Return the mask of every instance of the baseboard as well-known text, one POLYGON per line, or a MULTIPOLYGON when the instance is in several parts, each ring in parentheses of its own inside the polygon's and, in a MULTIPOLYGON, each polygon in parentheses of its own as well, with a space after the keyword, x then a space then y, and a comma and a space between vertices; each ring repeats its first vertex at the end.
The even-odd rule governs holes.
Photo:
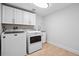
POLYGON ((48 41, 48 43, 52 44, 60 48, 62 48, 71 52, 75 54, 79 55, 79 51, 77 50, 75 50, 71 48, 67 47, 57 43, 55 43, 48 41))

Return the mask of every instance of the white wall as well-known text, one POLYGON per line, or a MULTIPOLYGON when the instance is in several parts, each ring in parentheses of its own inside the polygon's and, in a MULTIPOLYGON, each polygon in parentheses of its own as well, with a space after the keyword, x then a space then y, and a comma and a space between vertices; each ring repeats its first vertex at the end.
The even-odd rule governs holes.
POLYGON ((40 30, 38 29, 43 30, 43 17, 39 15, 36 15, 36 26, 35 26, 37 31, 38 30, 40 30))
POLYGON ((64 46, 72 49, 77 50, 79 51, 79 4, 75 3, 77 4, 73 4, 67 8, 62 9, 62 10, 55 13, 51 15, 45 17, 44 21, 46 30, 47 32, 47 40, 53 43, 56 43, 64 46))

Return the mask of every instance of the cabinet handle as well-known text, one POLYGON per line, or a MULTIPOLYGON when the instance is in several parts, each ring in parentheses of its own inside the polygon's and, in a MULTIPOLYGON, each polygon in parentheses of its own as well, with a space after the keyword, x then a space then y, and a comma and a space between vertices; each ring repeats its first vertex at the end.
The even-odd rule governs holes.
POLYGON ((14 34, 14 36, 17 36, 17 34, 14 34))
POLYGON ((6 38, 4 35, 3 38, 6 38))

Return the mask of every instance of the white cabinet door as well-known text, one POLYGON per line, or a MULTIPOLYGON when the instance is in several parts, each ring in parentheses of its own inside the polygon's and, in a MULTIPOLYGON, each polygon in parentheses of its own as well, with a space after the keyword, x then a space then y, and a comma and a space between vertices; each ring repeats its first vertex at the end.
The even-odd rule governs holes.
POLYGON ((45 43, 46 41, 46 32, 42 32, 42 43, 45 43))
POLYGON ((18 9, 15 9, 15 12, 14 19, 15 17, 14 21, 15 19, 14 23, 17 24, 23 24, 23 11, 18 9))
POLYGON ((13 12, 14 9, 11 7, 10 7, 3 5, 2 9, 3 8, 2 14, 3 12, 2 17, 2 23, 6 23, 13 24, 13 15, 14 17, 13 12))
POLYGON ((29 12, 23 11, 23 24, 25 25, 29 25, 29 12))
POLYGON ((29 18, 30 25, 36 25, 36 14, 30 13, 30 17, 29 15, 30 19, 29 18))
POLYGON ((36 25, 36 14, 32 14, 32 15, 31 19, 32 17, 31 22, 32 25, 36 25))

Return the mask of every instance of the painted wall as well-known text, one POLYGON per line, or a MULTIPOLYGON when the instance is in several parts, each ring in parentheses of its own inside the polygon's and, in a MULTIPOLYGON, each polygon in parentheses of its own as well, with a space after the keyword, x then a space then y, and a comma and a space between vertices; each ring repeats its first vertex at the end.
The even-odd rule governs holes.
POLYGON ((79 51, 79 4, 75 3, 77 4, 72 4, 72 5, 61 10, 55 13, 45 17, 44 20, 45 27, 47 34, 47 40, 50 42, 59 44, 72 49, 77 50, 79 51))
POLYGON ((35 29, 38 30, 43 30, 43 17, 39 15, 36 15, 36 24, 35 29))

